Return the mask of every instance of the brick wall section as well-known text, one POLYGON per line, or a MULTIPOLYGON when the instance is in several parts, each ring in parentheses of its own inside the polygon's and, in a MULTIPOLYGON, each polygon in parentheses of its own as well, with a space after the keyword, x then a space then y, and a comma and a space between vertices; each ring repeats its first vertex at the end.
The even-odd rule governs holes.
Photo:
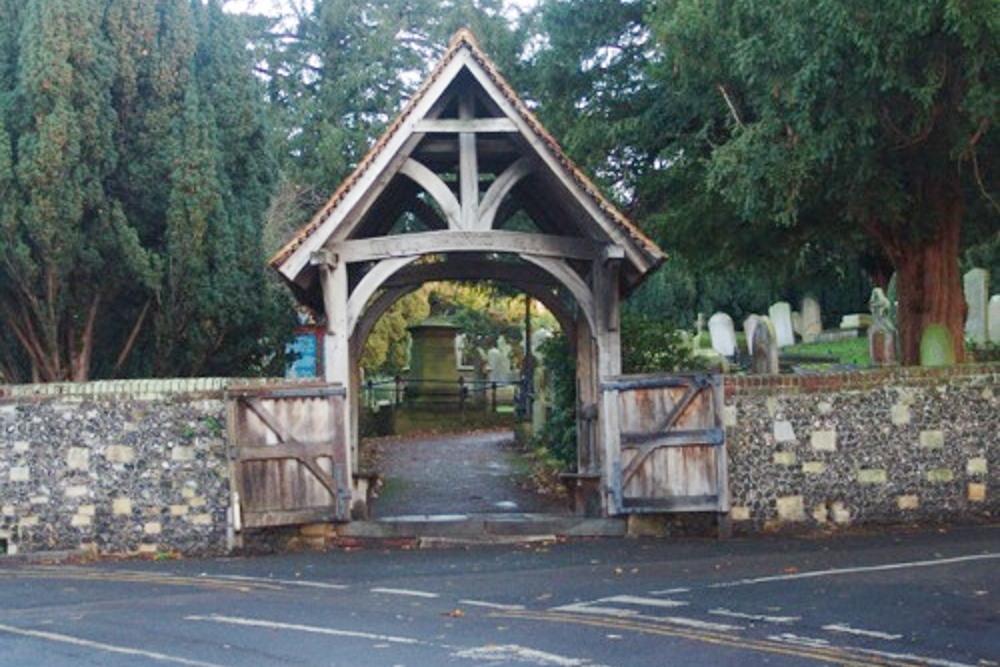
POLYGON ((734 526, 745 531, 790 526, 801 528, 922 521, 969 521, 1000 516, 1000 494, 995 480, 1000 458, 1000 364, 986 364, 940 369, 898 368, 831 375, 726 377, 724 387, 726 432, 734 526))

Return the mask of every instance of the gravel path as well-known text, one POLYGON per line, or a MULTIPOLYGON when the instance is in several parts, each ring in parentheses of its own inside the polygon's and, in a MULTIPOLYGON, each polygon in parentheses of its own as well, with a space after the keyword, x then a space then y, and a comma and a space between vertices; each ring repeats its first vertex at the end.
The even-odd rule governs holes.
POLYGON ((513 432, 500 431, 367 440, 362 446, 362 455, 367 467, 380 473, 383 485, 371 509, 375 519, 404 515, 425 514, 539 513, 569 514, 566 499, 541 495, 527 487, 528 465, 515 449, 513 432))

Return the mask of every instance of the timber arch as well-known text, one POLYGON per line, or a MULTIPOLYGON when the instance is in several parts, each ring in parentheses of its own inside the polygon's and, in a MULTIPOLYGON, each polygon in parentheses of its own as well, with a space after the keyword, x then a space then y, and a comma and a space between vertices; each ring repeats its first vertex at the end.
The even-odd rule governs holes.
POLYGON ((577 351, 579 408, 579 472, 600 480, 602 511, 615 515, 622 508, 611 489, 620 447, 617 408, 602 392, 602 384, 620 375, 619 302, 665 259, 663 253, 579 171, 510 87, 465 29, 456 34, 441 61, 395 121, 320 211, 270 261, 292 286, 300 300, 327 314, 324 350, 325 379, 347 387, 348 456, 356 459, 360 383, 359 352, 373 325, 393 302, 426 282, 440 280, 493 280, 510 284, 539 300, 554 313, 577 351))

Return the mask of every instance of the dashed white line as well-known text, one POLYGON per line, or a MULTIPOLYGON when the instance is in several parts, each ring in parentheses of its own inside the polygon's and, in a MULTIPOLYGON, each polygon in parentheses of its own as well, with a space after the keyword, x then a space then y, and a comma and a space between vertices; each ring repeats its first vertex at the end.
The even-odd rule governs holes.
POLYGON ((370 592, 378 594, 394 595, 432 599, 439 598, 440 594, 431 592, 407 589, 387 588, 378 587, 370 589, 370 592))
POLYGON ((552 608, 551 611, 595 615, 610 616, 618 618, 638 617, 639 612, 633 609, 624 609, 616 607, 608 607, 602 606, 592 603, 575 603, 552 608))
POLYGON ((832 632, 841 633, 887 640, 896 640, 900 639, 904 636, 900 634, 894 634, 878 631, 854 628, 844 623, 837 623, 823 626, 823 629, 832 632))
POLYGON ((139 657, 162 662, 183 665, 187 667, 226 667, 217 663, 189 659, 157 652, 144 650, 109 644, 57 633, 13 627, 6 625, 0 625, 0 632, 53 642, 71 645, 97 651, 139 657))
POLYGON ((737 612, 722 608, 716 608, 708 611, 709 614, 755 621, 779 624, 787 624, 794 623, 801 620, 801 616, 775 616, 737 612))
POLYGON ((682 588, 675 588, 655 591, 651 591, 650 594, 659 596, 662 595, 670 595, 690 593, 692 589, 688 588, 680 587, 682 588))
POLYGON ((976 561, 1000 559, 1000 553, 989 553, 931 560, 902 562, 873 566, 869 566, 801 572, 790 574, 770 576, 709 584, 707 588, 726 588, 813 578, 896 570, 950 565, 976 561))
POLYGON ((343 584, 333 584, 321 582, 280 579, 274 579, 263 577, 256 577, 237 575, 211 575, 203 574, 199 577, 210 577, 214 579, 229 580, 238 582, 259 583, 273 584, 289 586, 304 587, 335 590, 344 590, 350 587, 343 584))
POLYGON ((459 604, 467 606, 479 607, 493 609, 503 611, 522 611, 526 608, 522 605, 494 603, 486 601, 472 600, 459 600, 459 604))
POLYGON ((769 640, 781 643, 814 648, 828 648, 832 644, 827 640, 819 638, 804 637, 790 633, 783 633, 779 635, 772 635, 768 637, 769 640))
MULTIPOLYGON (((867 649, 856 649, 861 653, 876 656, 880 658, 892 660, 903 660, 923 664, 929 667, 978 667, 974 664, 956 662, 950 660, 933 658, 911 654, 906 654, 896 653, 867 649)), ((981 662, 979 664, 992 664, 994 663, 981 662)))
POLYGON ((184 618, 188 621, 206 622, 248 627, 263 628, 273 630, 287 630, 308 633, 370 640, 394 644, 419 645, 425 644, 425 642, 413 638, 357 631, 279 622, 237 617, 214 615, 191 615, 184 618))
POLYGON ((490 645, 474 648, 461 650, 453 653, 453 657, 476 660, 490 661, 495 664, 506 663, 512 660, 542 667, 603 667, 585 659, 573 658, 550 653, 517 645, 490 645))
POLYGON ((620 595, 600 599, 596 602, 608 602, 626 604, 647 606, 661 608, 675 608, 689 605, 689 602, 669 599, 664 599, 643 597, 626 595, 620 595))

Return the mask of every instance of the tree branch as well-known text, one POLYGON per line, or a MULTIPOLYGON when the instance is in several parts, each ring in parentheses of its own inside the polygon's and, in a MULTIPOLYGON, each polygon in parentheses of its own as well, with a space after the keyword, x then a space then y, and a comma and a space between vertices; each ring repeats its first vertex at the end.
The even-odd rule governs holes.
POLYGON ((739 127, 741 129, 745 129, 745 125, 740 118, 736 108, 729 95, 728 92, 723 84, 718 84, 718 89, 727 105, 733 118, 739 127))

